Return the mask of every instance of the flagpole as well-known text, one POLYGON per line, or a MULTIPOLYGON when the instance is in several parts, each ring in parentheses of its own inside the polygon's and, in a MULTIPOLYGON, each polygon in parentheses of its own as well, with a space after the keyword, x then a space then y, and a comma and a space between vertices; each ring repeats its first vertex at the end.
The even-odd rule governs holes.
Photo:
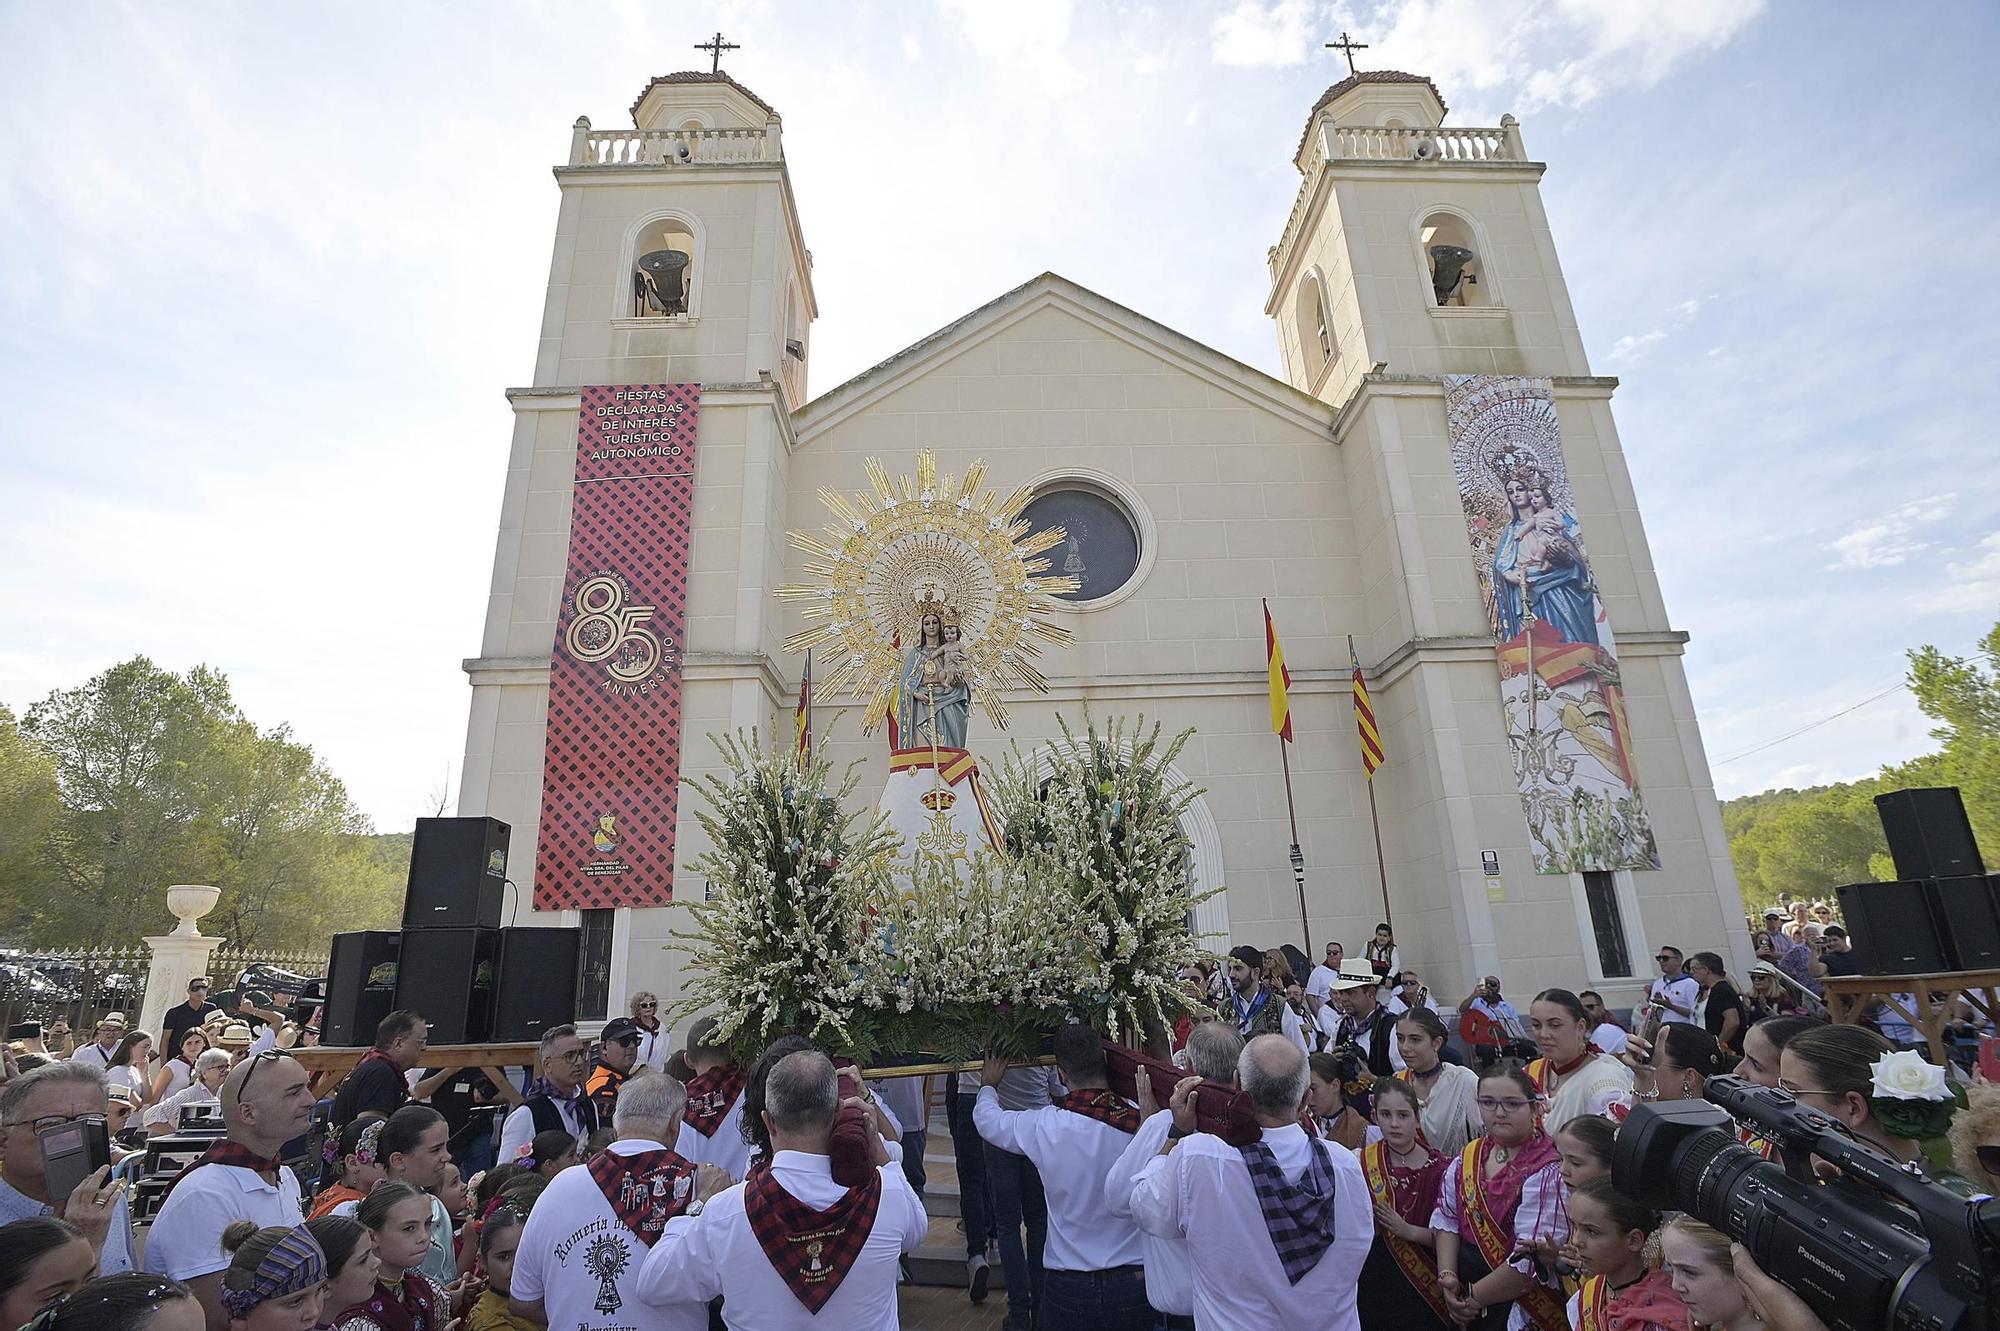
POLYGON ((1291 836, 1290 855, 1300 911, 1305 953, 1309 959, 1313 956, 1309 920, 1306 906, 1304 864, 1298 833, 1289 765, 1287 742, 1279 735, 1278 740, 1280 749, 1291 836))
MULTIPOLYGON (((1393 926, 1378 807, 1372 779, 1374 774, 1366 747, 1367 730, 1363 731, 1364 746, 1363 757, 1364 781, 1367 791, 1383 908, 1383 922, 1393 926)), ((1352 634, 1348 638, 1350 657, 1355 679, 1359 682, 1361 675, 1352 634)))

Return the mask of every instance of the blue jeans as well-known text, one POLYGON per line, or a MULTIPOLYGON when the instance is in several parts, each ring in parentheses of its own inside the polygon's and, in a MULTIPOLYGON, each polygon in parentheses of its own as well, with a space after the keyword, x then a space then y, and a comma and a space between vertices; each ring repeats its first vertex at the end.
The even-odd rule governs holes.
POLYGON ((920 1201, 923 1200, 927 1179, 924 1163, 924 1155, 927 1139, 927 1129, 919 1129, 904 1132, 901 1138, 903 1172, 920 1201))
POLYGON ((984 1144, 973 1123, 974 1096, 956 1094, 957 1074, 951 1074, 947 1092, 948 1120, 952 1137, 960 1197, 961 1216, 964 1222, 968 1256, 983 1256, 993 1233, 991 1222, 990 1188, 984 1161, 984 1144))
POLYGON ((1043 1256, 1047 1225, 1047 1210, 1043 1185, 1035 1165, 1028 1158, 984 1142, 986 1170, 992 1186, 994 1227, 1005 1273, 1010 1319, 1025 1318, 1040 1306, 1044 1279, 1043 1256), (1025 1251, 1022 1236, 1023 1225, 1026 1230, 1025 1251))
POLYGON ((1153 1331, 1159 1316, 1147 1301, 1142 1267, 1131 1266, 1108 1271, 1077 1271, 1053 1269, 1045 1271, 1038 1323, 1039 1331, 1153 1331))

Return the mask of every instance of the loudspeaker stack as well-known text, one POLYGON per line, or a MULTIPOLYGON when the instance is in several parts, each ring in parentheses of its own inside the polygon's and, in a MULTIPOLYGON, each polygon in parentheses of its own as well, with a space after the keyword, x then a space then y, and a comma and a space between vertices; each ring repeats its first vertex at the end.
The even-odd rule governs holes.
POLYGON ((1836 889, 1842 914, 1866 973, 1884 975, 2000 970, 2000 874, 1987 875, 1957 788, 1918 788, 1883 793, 1874 800, 1900 881, 1846 885, 1836 889))
POLYGON ((511 827, 503 821, 485 817, 417 819, 401 931, 335 934, 329 969, 325 1043, 348 1046, 372 1044, 377 1023, 392 1010, 408 1009, 427 1018, 431 1044, 536 1041, 548 1027, 574 1022, 582 931, 572 928, 501 928, 511 827))

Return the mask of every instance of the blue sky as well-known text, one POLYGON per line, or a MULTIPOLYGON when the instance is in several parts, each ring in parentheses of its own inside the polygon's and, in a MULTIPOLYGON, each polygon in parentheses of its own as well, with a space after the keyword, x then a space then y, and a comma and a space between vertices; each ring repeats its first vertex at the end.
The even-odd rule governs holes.
POLYGON ((0 701, 16 709, 139 651, 177 670, 205 660, 230 674, 249 713, 318 747, 382 827, 404 827, 458 763, 468 694, 458 662, 477 650, 510 424, 502 389, 528 382, 557 202, 550 175, 579 112, 615 126, 649 76, 706 61, 688 48, 719 27, 744 46, 724 66, 780 110, 821 299, 811 387, 820 392, 1036 273, 1050 268, 1263 369, 1277 370, 1263 263, 1297 188, 1288 157, 1310 104, 1346 67, 1320 44, 1344 29, 1373 44, 1361 63, 1431 74, 1463 125, 1521 117, 1595 369, 1623 378, 1615 407, 1673 622, 1693 633, 1687 667, 1722 793, 1859 776, 1927 748, 1926 723, 1900 691, 1774 746, 1758 746, 1895 686, 1909 645, 1964 651, 2000 614, 2000 376, 1988 254, 2000 163, 1985 96, 2000 10, 1973 2, 1927 6, 1921 23, 1888 6, 1693 0, 1664 7, 1597 0, 1411 0, 1399 3, 1094 4, 1028 0, 849 5, 624 3, 52 5, 9 0, 0 19, 0 701))

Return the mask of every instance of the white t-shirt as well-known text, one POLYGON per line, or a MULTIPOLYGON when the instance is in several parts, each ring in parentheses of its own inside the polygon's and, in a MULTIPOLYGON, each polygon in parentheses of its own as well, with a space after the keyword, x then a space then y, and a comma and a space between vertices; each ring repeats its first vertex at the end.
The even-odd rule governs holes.
POLYGON ((1623 1052, 1627 1045, 1628 1033, 1615 1023, 1607 1021, 1597 1026, 1592 1035, 1591 1039, 1603 1052, 1614 1055, 1623 1052))
POLYGON ((211 1164, 194 1169, 173 1188, 147 1231, 143 1260, 144 1270, 184 1281, 226 1270, 232 1258, 221 1246, 222 1232, 234 1221, 248 1219, 263 1227, 295 1227, 303 1222, 300 1186, 290 1169, 280 1167, 276 1186, 253 1171, 233 1166, 211 1164))
POLYGON ((1660 1008, 1661 1023, 1693 1023, 1692 1013, 1700 994, 1699 984, 1690 976, 1683 974, 1670 982, 1663 976, 1654 980, 1649 990, 1649 997, 1664 997, 1687 1010, 1686 1014, 1670 1008, 1660 1008))
POLYGON ((1337 971, 1321 963, 1314 967, 1309 976, 1304 992, 1309 996, 1317 998, 1324 1004, 1331 992, 1332 985, 1338 977, 1337 971))
MULTIPOLYGON (((519 1243, 510 1292, 514 1300, 543 1302, 548 1326, 566 1331, 603 1331, 640 1326, 671 1331, 706 1331, 707 1305, 691 1303, 654 1307, 638 1302, 637 1276, 651 1249, 620 1221, 586 1167, 561 1170, 533 1205, 519 1243)), ((609 1149, 622 1156, 660 1148, 657 1141, 615 1141, 609 1149)))
POLYGON ((68 1060, 92 1064, 108 1071, 111 1057, 115 1054, 116 1046, 109 1050, 94 1042, 80 1045, 68 1060))

